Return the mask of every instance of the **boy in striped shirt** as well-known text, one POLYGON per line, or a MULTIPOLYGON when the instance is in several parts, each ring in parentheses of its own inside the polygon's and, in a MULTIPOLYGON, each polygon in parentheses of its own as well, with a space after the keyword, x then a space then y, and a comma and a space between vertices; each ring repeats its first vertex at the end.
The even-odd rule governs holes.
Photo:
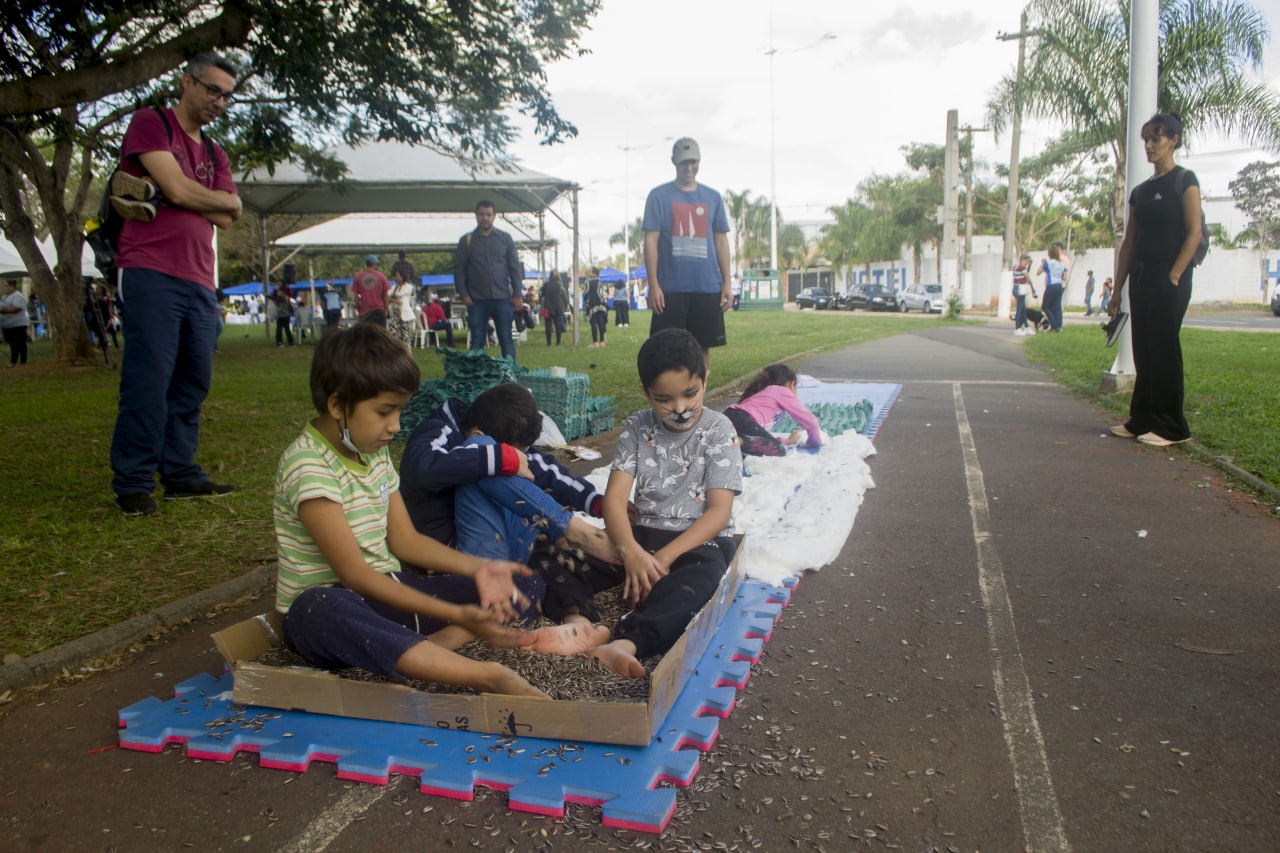
POLYGON ((464 685, 482 692, 537 696, 543 695, 518 674, 499 664, 474 661, 454 652, 476 636, 500 647, 528 646, 534 636, 505 626, 505 622, 534 616, 545 589, 540 578, 524 564, 465 555, 417 532, 405 508, 387 446, 399 430, 399 414, 419 385, 420 371, 409 350, 378 325, 360 324, 323 337, 314 354, 310 380, 312 399, 318 414, 282 455, 275 481, 274 518, 278 549, 277 610, 284 614, 284 639, 289 648, 315 666, 326 668, 358 667, 389 677, 464 685), (402 569, 401 560, 430 573, 402 569))

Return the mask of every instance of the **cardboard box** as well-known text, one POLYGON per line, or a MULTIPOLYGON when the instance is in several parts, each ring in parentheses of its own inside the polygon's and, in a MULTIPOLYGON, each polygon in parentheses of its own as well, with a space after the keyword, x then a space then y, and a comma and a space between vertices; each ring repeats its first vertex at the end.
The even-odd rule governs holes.
POLYGON ((348 680, 326 671, 299 667, 276 667, 253 662, 266 650, 282 644, 282 615, 274 611, 249 619, 214 634, 213 641, 233 671, 233 699, 236 703, 420 725, 427 727, 579 741, 595 741, 631 745, 647 745, 661 725, 714 636, 741 583, 745 561, 745 539, 739 535, 736 555, 710 602, 698 613, 652 674, 647 703, 545 701, 498 694, 464 695, 423 692, 404 685, 348 680))

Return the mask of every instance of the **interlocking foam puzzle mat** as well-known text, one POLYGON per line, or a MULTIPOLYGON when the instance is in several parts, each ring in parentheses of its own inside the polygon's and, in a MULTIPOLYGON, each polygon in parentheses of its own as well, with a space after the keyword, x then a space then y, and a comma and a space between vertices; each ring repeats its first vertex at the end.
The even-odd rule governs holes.
POLYGON ((120 746, 133 750, 158 753, 171 743, 184 744, 188 757, 228 762, 240 751, 258 754, 258 766, 303 772, 315 761, 336 763, 338 778, 385 785, 392 773, 418 777, 421 792, 461 800, 472 800, 476 784, 505 791, 512 810, 561 817, 568 802, 601 807, 604 826, 658 833, 665 828, 676 808, 676 786, 688 786, 698 772, 700 752, 711 748, 718 734, 720 720, 729 716, 736 701, 736 691, 745 686, 798 579, 792 577, 784 587, 746 581, 654 739, 648 746, 636 747, 485 734, 238 705, 231 702, 232 676, 202 674, 178 685, 171 700, 146 699, 119 711, 120 746))

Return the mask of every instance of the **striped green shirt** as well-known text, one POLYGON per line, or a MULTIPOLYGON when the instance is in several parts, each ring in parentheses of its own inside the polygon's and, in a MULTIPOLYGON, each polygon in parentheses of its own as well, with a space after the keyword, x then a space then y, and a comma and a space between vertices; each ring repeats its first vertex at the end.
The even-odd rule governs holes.
POLYGON ((335 449, 312 422, 281 456, 276 478, 273 508, 278 560, 276 607, 282 613, 286 612, 295 598, 306 588, 318 584, 333 585, 339 581, 299 518, 298 508, 306 500, 325 499, 340 504, 367 564, 378 573, 399 572, 401 564, 390 552, 387 540, 387 515, 390 496, 399 488, 399 479, 386 448, 363 456, 363 462, 353 461, 335 449))

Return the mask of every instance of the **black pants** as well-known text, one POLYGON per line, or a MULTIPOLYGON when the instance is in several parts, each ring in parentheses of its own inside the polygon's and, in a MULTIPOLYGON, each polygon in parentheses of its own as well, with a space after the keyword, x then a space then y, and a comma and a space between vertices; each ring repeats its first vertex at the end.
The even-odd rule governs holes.
POLYGON ((3 336, 5 343, 9 346, 11 351, 10 360, 11 364, 26 364, 28 360, 28 351, 27 347, 28 329, 25 325, 13 328, 3 328, 3 336))
POLYGON ((1130 274, 1130 320, 1134 361, 1136 374, 1129 419, 1125 427, 1137 436, 1151 431, 1168 440, 1179 441, 1189 438, 1191 433, 1183 412, 1184 400, 1183 360, 1180 345, 1180 330, 1192 293, 1192 269, 1187 269, 1176 287, 1169 279, 1169 263, 1136 263, 1130 274))
POLYGON ((551 346, 553 330, 555 335, 555 343, 559 346, 565 327, 564 312, 554 309, 546 320, 544 326, 546 337, 547 345, 551 346))
POLYGON ((615 326, 629 325, 629 300, 615 296, 615 326))
MULTIPOLYGON (((712 597, 727 569, 736 547, 731 539, 722 538, 697 546, 675 560, 668 575, 655 584, 647 597, 613 629, 613 639, 629 639, 636 647, 636 658, 641 659, 666 653, 681 637, 690 621, 712 597)), ((589 569, 568 569, 552 557, 551 566, 536 558, 529 562, 542 575, 547 588, 543 614, 559 622, 568 614, 580 614, 597 621, 599 613, 591 599, 594 593, 623 584, 625 577, 624 568, 588 560, 589 569)), ((652 553, 675 539, 681 533, 637 526, 632 529, 639 544, 652 553)))
POLYGON ((294 346, 294 339, 291 327, 291 318, 287 316, 282 318, 276 317, 276 342, 277 346, 283 345, 283 337, 287 335, 287 341, 290 346, 294 346))
POLYGON ((601 309, 590 314, 590 322, 593 342, 605 342, 606 334, 608 319, 608 314, 606 309, 601 309))

